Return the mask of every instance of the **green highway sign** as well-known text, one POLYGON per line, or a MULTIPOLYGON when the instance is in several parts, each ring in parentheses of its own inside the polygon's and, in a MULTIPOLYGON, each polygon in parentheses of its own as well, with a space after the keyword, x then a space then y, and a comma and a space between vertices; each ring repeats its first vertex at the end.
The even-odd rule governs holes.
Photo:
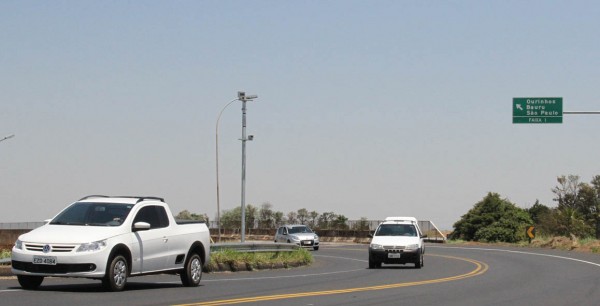
POLYGON ((541 97, 535 97, 533 98, 513 98, 513 123, 562 123, 563 109, 563 101, 562 97, 545 98, 541 97))

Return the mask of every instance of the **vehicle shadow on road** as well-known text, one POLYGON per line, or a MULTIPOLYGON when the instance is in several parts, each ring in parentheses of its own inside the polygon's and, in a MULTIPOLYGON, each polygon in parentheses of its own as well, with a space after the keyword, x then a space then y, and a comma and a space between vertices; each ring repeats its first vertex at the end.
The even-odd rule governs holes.
POLYGON ((407 265, 408 266, 398 265, 388 265, 378 268, 368 268, 368 267, 365 269, 372 270, 384 270, 388 269, 395 270, 415 270, 417 269, 413 266, 407 265))
MULTIPOLYGON (((101 292, 112 293, 107 291, 103 288, 101 284, 97 283, 87 283, 85 284, 71 284, 49 285, 43 285, 34 291, 45 291, 62 292, 87 292, 94 293, 101 292)), ((174 288, 184 288, 183 284, 177 283, 155 283, 133 282, 128 282, 123 292, 131 291, 152 290, 174 288)), ((23 289, 19 286, 15 286, 7 289, 23 289)), ((202 287, 203 285, 198 286, 202 287)))

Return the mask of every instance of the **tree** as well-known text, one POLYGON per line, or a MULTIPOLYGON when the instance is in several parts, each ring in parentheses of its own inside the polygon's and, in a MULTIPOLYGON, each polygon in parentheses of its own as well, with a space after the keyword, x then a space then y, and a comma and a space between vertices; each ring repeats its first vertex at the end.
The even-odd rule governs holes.
POLYGON ((283 224, 285 220, 284 215, 284 213, 280 211, 278 211, 273 214, 274 224, 275 222, 275 227, 277 227, 283 224))
POLYGON ((318 223, 319 224, 319 228, 324 229, 329 229, 332 221, 336 218, 336 214, 332 212, 325 212, 320 215, 318 223))
POLYGON ((558 202, 558 208, 561 209, 566 207, 575 209, 577 205, 578 195, 580 189, 579 176, 574 175, 570 175, 566 177, 563 175, 557 178, 559 185, 553 188, 552 191, 557 196, 554 200, 558 202))
POLYGON ((184 210, 180 212, 175 216, 175 219, 184 220, 195 220, 207 222, 210 220, 206 214, 202 214, 191 213, 187 210, 184 210))
POLYGON ((561 209, 557 208, 553 209, 550 213, 543 215, 540 221, 540 228, 543 232, 551 235, 566 236, 568 237, 572 235, 579 237, 590 237, 593 233, 593 229, 585 223, 579 213, 575 209, 566 207, 561 209))
POLYGON ((271 204, 267 202, 266 202, 262 204, 258 214, 259 226, 259 227, 264 228, 274 228, 274 215, 271 204))
POLYGON ((180 211, 175 217, 176 219, 187 220, 192 220, 191 215, 191 213, 187 210, 182 210, 184 211, 180 211))
POLYGON ((541 217, 551 212, 550 208, 540 203, 539 204, 539 200, 536 200, 535 204, 530 208, 526 210, 529 214, 534 224, 539 224, 540 220, 541 217))
POLYGON ((287 214, 287 222, 291 224, 297 223, 297 213, 292 211, 287 214))
POLYGON ((343 215, 337 215, 334 221, 333 222, 333 227, 336 229, 345 230, 343 229, 348 229, 348 225, 347 224, 348 218, 343 215))
POLYGON ((241 207, 235 207, 234 209, 230 210, 224 210, 222 214, 221 215, 221 224, 223 228, 228 229, 240 229, 241 227, 241 207))
POLYGON ((258 208, 250 204, 246 204, 248 205, 245 205, 246 210, 245 214, 246 224, 246 230, 255 228, 256 224, 256 221, 258 213, 258 208))
POLYGON ((304 225, 305 224, 309 216, 307 209, 303 208, 302 208, 297 211, 297 217, 300 223, 304 225))
POLYGON ((483 200, 475 204, 473 208, 458 221, 454 225, 453 237, 458 239, 495 242, 516 242, 525 239, 525 230, 526 226, 531 224, 532 220, 527 212, 505 199, 501 199, 499 194, 490 192, 483 200))
POLYGON ((361 217, 360 220, 353 225, 353 229, 355 230, 362 231, 366 231, 370 230, 370 224, 367 218, 365 217, 361 217))
POLYGON ((557 196, 554 200, 558 202, 558 207, 552 211, 553 212, 541 220, 543 224, 541 226, 548 234, 569 236, 574 235, 580 237, 595 236, 600 236, 599 216, 600 204, 599 198, 600 182, 600 176, 595 176, 592 180, 590 184, 579 182, 579 176, 573 175, 563 176, 557 177, 558 185, 551 190, 557 196))
MULTIPOLYGON (((221 220, 223 228, 230 229, 241 229, 241 207, 237 207, 231 210, 225 210, 221 215, 221 220)), ((254 228, 254 223, 256 219, 257 208, 249 204, 244 208, 246 208, 245 215, 246 225, 246 229, 254 228)))
POLYGON ((317 224, 317 219, 319 215, 318 212, 314 211, 312 211, 309 213, 310 221, 310 227, 314 228, 317 224))

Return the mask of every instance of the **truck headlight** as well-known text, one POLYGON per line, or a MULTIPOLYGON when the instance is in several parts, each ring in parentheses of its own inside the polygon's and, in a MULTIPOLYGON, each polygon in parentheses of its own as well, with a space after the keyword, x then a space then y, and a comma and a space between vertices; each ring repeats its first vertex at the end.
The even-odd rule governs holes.
POLYGON ((419 248, 419 245, 417 244, 409 244, 411 245, 407 245, 406 248, 408 250, 415 250, 419 248))
POLYGON ((383 249, 383 245, 377 244, 371 244, 370 247, 371 249, 375 250, 379 249, 383 249))
POLYGON ((107 245, 106 240, 101 240, 103 241, 98 241, 94 242, 81 244, 77 250, 77 252, 100 251, 99 250, 103 249, 107 245))
POLYGON ((15 243, 15 244, 14 248, 17 249, 22 250, 22 241, 18 239, 17 239, 15 243))

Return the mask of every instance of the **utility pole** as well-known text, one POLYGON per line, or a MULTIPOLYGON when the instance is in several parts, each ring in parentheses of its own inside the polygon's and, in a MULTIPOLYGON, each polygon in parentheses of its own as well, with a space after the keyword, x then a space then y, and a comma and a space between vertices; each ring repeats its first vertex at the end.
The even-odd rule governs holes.
POLYGON ((241 186, 241 242, 244 243, 245 241, 245 201, 245 195, 246 173, 246 141, 253 139, 253 135, 246 136, 246 102, 258 98, 258 95, 247 95, 243 92, 239 91, 238 94, 238 98, 242 103, 242 138, 240 139, 242 142, 242 163, 241 186))

